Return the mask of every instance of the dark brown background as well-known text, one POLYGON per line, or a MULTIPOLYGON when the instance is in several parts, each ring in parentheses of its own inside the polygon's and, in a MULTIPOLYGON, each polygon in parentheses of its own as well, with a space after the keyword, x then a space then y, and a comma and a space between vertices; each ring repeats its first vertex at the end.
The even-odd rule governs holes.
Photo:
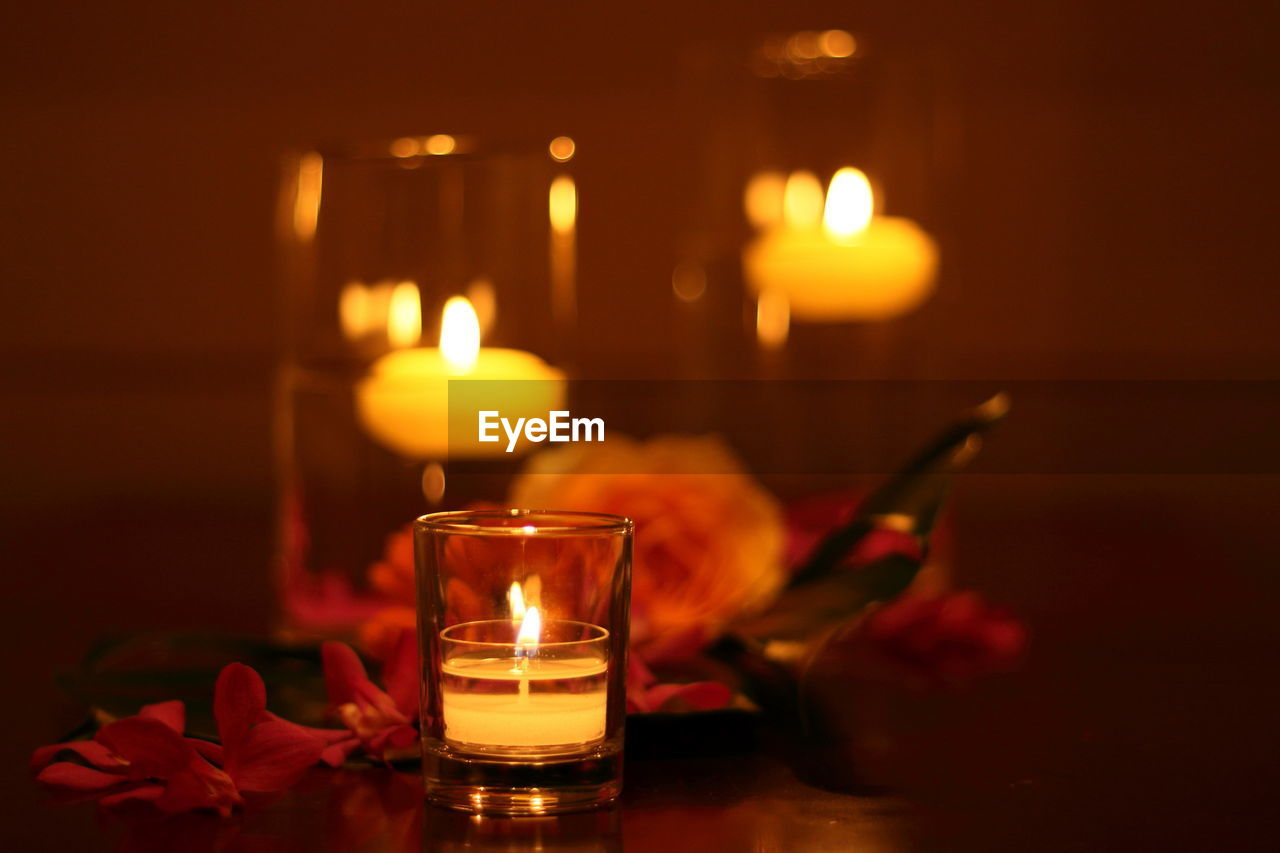
MULTIPOLYGON (((697 123, 699 104, 681 96, 679 71, 693 48, 776 29, 841 26, 865 35, 893 62, 929 64, 949 127, 947 180, 935 189, 928 224, 942 240, 946 269, 935 299, 895 327, 897 345, 874 375, 911 378, 1276 379, 1280 361, 1275 246, 1278 142, 1276 30, 1262 3, 683 3, 515 2, 351 4, 341 11, 293 1, 273 3, 43 3, 7 8, 3 25, 3 236, 6 309, 0 319, 6 580, 3 624, 5 831, 26 848, 76 837, 93 819, 87 809, 29 814, 38 794, 17 769, 31 747, 57 736, 77 712, 60 701, 51 677, 104 631, 197 624, 258 630, 270 617, 270 387, 278 324, 271 221, 282 150, 315 141, 443 131, 569 133, 579 142, 582 351, 596 376, 666 376, 677 362, 669 273, 684 223, 671 214, 691 168, 682 128, 697 123)), ((1049 791, 1023 810, 976 803, 995 840, 1036 839, 1030 846, 1229 846, 1262 841, 1276 763, 1274 476, 971 477, 957 493, 957 574, 1024 613, 1037 632, 1033 664, 988 717, 953 724, 952 741, 985 744, 992 763, 1049 791)), ((947 778, 945 754, 919 778, 947 778)))

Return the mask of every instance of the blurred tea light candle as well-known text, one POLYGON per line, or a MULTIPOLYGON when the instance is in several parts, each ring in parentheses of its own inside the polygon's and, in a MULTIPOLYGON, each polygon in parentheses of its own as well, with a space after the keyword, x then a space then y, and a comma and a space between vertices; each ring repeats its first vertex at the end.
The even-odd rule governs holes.
POLYGON ((523 753, 541 751, 552 753, 600 740, 604 736, 607 708, 607 662, 601 657, 554 658, 541 655, 538 647, 543 625, 538 607, 526 606, 517 586, 509 593, 513 614, 520 613, 515 643, 509 647, 496 644, 491 653, 453 657, 443 662, 442 709, 445 738, 459 745, 492 752, 514 747, 523 753))
POLYGON ((501 410, 507 418, 545 416, 547 412, 564 407, 565 375, 527 351, 481 347, 480 323, 471 301, 461 296, 447 300, 442 315, 439 347, 415 347, 421 335, 421 305, 417 287, 410 281, 397 286, 391 295, 387 317, 387 339, 396 350, 378 359, 356 389, 357 414, 362 427, 380 443, 405 457, 422 460, 493 455, 504 452, 501 444, 480 444, 469 434, 470 441, 449 447, 448 380, 453 379, 501 380, 513 382, 502 389, 501 410))
POLYGON ((883 320, 909 312, 920 305, 932 292, 939 254, 932 238, 910 219, 875 215, 872 189, 865 175, 855 168, 841 168, 833 177, 824 199, 821 185, 812 173, 798 170, 784 180, 778 173, 762 173, 750 180, 744 200, 748 218, 761 232, 743 251, 745 279, 755 293, 788 302, 791 319, 809 321, 883 320))

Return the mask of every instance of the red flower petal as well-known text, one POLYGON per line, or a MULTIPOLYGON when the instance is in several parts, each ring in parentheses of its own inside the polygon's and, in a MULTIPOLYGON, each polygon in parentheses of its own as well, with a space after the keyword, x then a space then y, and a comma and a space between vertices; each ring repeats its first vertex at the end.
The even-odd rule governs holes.
MULTIPOLYGON (((313 727, 290 723, 326 744, 330 744, 351 738, 351 731, 345 728, 337 729, 313 727)), ((269 719, 289 722, 274 714, 268 712, 269 719)))
POLYGON ((187 766, 169 778, 162 794, 155 799, 156 807, 168 812, 177 813, 200 809, 212 809, 227 817, 234 807, 243 801, 230 777, 224 772, 212 766, 193 752, 192 759, 187 766))
POLYGON ((140 801, 147 802, 153 802, 163 795, 165 791, 164 786, 154 783, 143 783, 134 787, 102 797, 99 802, 104 808, 115 808, 130 802, 140 801))
POLYGON ((57 762, 46 767, 37 777, 37 781, 43 784, 68 790, 82 792, 102 791, 124 783, 127 778, 119 774, 107 773, 85 766, 69 762, 57 762))
POLYGON ((418 712, 420 685, 420 674, 417 639, 417 631, 406 629, 401 631, 394 651, 384 666, 383 677, 387 694, 391 697, 397 708, 411 719, 415 717, 418 712))
POLYGON ((266 692, 264 683, 256 671, 241 663, 233 663, 226 666, 219 675, 215 686, 214 701, 214 711, 221 741, 225 748, 232 749, 247 735, 251 727, 266 719, 266 692))
POLYGON ((184 703, 178 699, 164 702, 146 705, 140 709, 138 716, 156 719, 164 723, 177 733, 182 734, 185 729, 185 710, 184 703))
POLYGON ((206 760, 218 766, 222 766, 223 762, 224 749, 221 745, 195 738, 186 738, 187 741, 198 754, 206 760))
POLYGON ((126 762, 98 741, 74 741, 41 747, 34 751, 30 761, 30 769, 35 773, 60 757, 65 759, 65 753, 72 753, 99 770, 121 772, 128 766, 126 762))
POLYGON ((182 769, 196 756, 191 746, 167 725, 158 720, 135 715, 110 724, 97 731, 95 739, 131 764, 130 777, 136 779, 150 777, 166 778, 182 769))
MULTIPOLYGON (((335 743, 325 748, 321 755, 321 761, 331 767, 340 767, 360 746, 360 739, 350 736, 349 739, 335 743)), ((343 730, 345 734, 349 735, 349 731, 343 730)))
POLYGON ((370 684, 365 668, 354 651, 344 643, 334 642, 327 642, 322 645, 322 657, 326 689, 331 703, 335 706, 355 702, 364 691, 364 685, 370 684))
POLYGON ((689 684, 666 684, 658 685, 648 690, 645 697, 650 708, 662 711, 709 710, 724 708, 732 699, 732 691, 725 685, 719 682, 706 681, 689 684))
POLYGON ((321 741, 307 733, 303 728, 281 720, 272 720, 253 727, 234 749, 225 749, 225 770, 241 791, 277 791, 289 786, 318 761, 325 747, 321 741))

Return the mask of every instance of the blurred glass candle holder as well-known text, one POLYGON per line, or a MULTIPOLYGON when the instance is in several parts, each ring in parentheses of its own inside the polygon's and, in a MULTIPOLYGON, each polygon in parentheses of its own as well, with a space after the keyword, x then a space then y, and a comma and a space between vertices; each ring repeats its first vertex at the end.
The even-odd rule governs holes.
POLYGON ((621 783, 632 524, 626 518, 588 513, 514 510, 441 513, 424 516, 415 523, 423 677, 422 727, 424 780, 427 797, 440 805, 482 813, 550 814, 600 806, 619 796, 621 783))
POLYGON ((282 184, 278 224, 284 330, 276 393, 276 447, 280 517, 278 561, 282 634, 292 638, 347 638, 385 607, 413 605, 409 591, 379 589, 371 580, 373 565, 399 559, 400 543, 408 544, 405 520, 424 512, 463 506, 478 497, 492 498, 518 464, 514 454, 494 453, 496 445, 450 439, 450 386, 456 380, 478 380, 512 417, 539 416, 563 406, 574 337, 577 188, 571 173, 574 144, 567 137, 517 142, 438 134, 321 147, 289 159, 282 184))

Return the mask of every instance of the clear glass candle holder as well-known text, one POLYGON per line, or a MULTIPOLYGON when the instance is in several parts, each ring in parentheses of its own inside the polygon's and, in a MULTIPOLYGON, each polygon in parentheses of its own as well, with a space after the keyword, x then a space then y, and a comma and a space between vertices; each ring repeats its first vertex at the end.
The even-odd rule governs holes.
POLYGON ((620 792, 625 711, 625 680, 630 590, 632 521, 618 516, 575 512, 511 510, 436 513, 418 518, 415 531, 423 676, 422 726, 424 778, 427 798, 441 805, 480 813, 549 814, 594 807, 614 800, 620 792))

